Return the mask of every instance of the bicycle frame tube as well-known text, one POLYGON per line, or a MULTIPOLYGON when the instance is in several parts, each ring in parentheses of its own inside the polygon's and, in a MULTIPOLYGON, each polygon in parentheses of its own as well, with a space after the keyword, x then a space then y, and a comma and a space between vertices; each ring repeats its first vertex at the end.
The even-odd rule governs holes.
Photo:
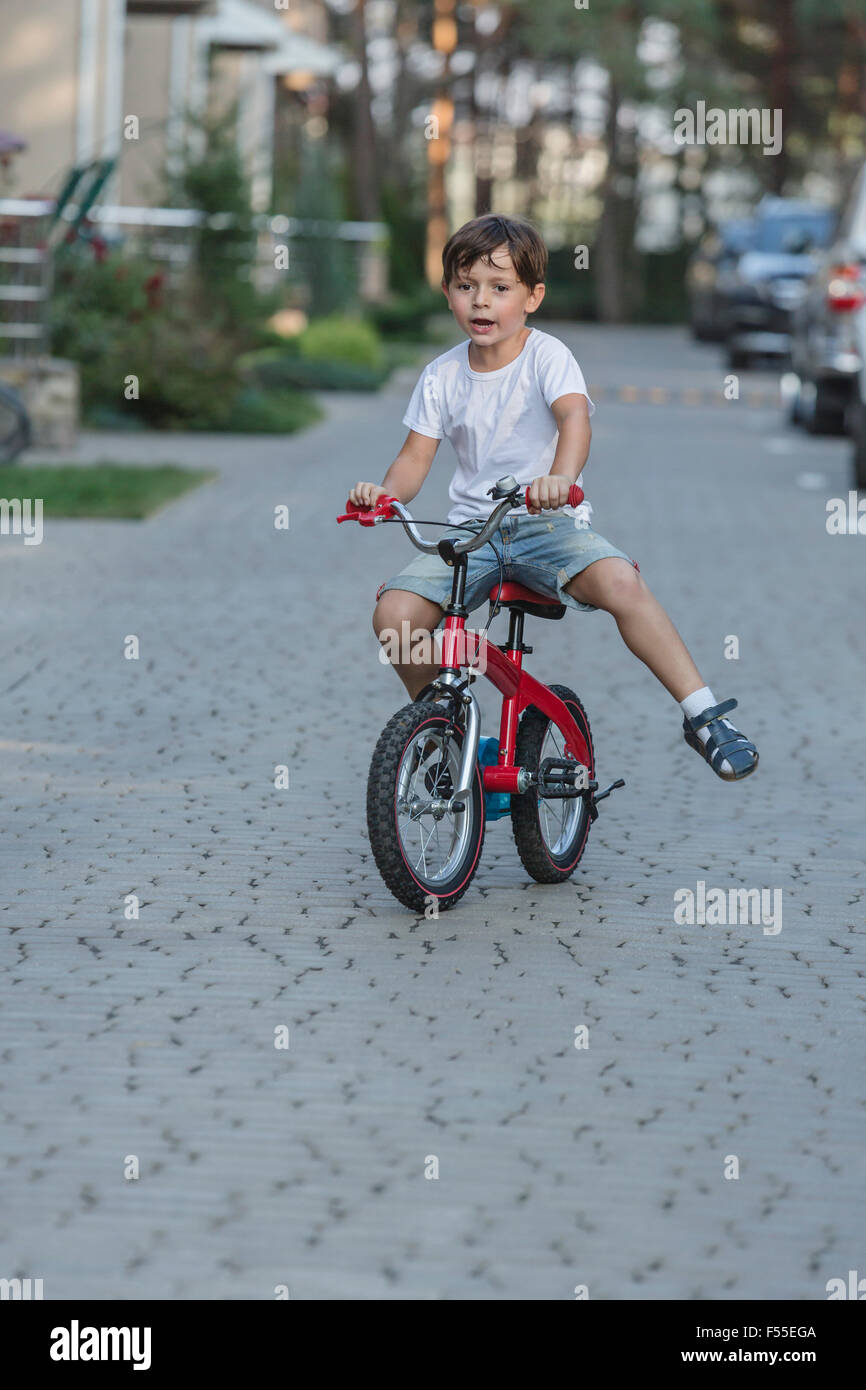
POLYGON ((465 616, 452 614, 445 617, 442 670, 464 667, 478 655, 483 664, 484 675, 503 695, 500 729, 498 766, 484 768, 484 791, 517 792, 517 771, 514 760, 519 714, 529 705, 535 706, 553 722, 562 733, 572 756, 593 774, 593 768, 589 750, 581 732, 563 701, 522 667, 522 652, 519 648, 502 651, 486 638, 465 629, 465 616))
MULTIPOLYGON (((519 718, 524 708, 532 704, 551 720, 564 736, 567 751, 593 775, 591 756, 585 740, 564 702, 547 687, 522 668, 523 651, 522 628, 514 646, 503 651, 486 638, 466 629, 467 610, 464 605, 467 555, 455 556, 451 599, 445 610, 442 663, 439 676, 454 680, 460 671, 477 657, 483 661, 482 671, 503 696, 497 767, 486 766, 483 771, 484 791, 519 793, 518 770, 514 761, 519 718)), ((468 795, 477 751, 480 728, 480 714, 474 694, 468 690, 464 696, 466 711, 466 732, 459 775, 460 787, 454 799, 468 795)))

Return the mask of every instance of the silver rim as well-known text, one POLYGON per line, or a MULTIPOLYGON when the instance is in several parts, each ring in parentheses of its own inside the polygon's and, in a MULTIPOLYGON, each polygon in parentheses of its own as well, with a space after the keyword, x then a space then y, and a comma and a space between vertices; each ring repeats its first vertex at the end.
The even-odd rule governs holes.
POLYGON ((467 798, 463 812, 445 812, 437 817, 428 809, 435 798, 447 800, 457 788, 460 752, 455 740, 438 731, 425 729, 412 739, 402 756, 397 775, 397 827, 404 858, 416 877, 431 885, 447 882, 456 870, 468 845, 471 831, 472 797, 467 798))
MULTIPOLYGON (((551 800, 538 796, 537 801, 540 832, 546 848, 551 855, 563 856, 571 846, 581 819, 587 814, 585 801, 583 797, 551 800)), ((540 751, 539 764, 547 757, 565 757, 565 738, 554 724, 549 723, 540 751)))

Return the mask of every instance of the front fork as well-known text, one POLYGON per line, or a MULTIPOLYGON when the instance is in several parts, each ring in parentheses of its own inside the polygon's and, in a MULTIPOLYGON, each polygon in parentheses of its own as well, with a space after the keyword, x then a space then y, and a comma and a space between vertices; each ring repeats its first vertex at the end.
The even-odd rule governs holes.
POLYGON ((460 811, 464 809, 465 798, 471 795, 473 786, 480 739, 481 719, 478 703, 472 691, 463 687, 462 679, 456 671, 442 669, 438 678, 416 696, 419 700, 429 693, 445 693, 452 701, 451 719, 462 724, 464 735, 456 789, 445 805, 447 811, 460 811))
POLYGON ((452 701, 452 720, 463 724, 464 736, 456 789, 445 805, 448 811, 460 811, 464 809, 465 798, 471 795, 473 786, 480 739, 481 718, 478 703, 460 669, 465 662, 465 645, 464 630, 466 611, 463 605, 466 565, 464 556, 463 563, 456 566, 451 603, 446 618, 443 636, 443 663, 437 678, 414 698, 419 699, 432 692, 446 694, 452 701))
POLYGON ((465 798, 472 795, 480 737, 481 720, 478 703, 473 693, 467 690, 461 693, 464 716, 464 737, 458 776, 458 788, 450 799, 449 810, 463 810, 465 798))

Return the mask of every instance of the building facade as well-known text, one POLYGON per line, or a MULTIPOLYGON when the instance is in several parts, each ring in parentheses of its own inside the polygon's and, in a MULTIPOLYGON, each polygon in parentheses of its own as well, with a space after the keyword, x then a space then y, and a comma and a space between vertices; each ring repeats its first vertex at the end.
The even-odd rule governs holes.
POLYGON ((118 161, 100 200, 134 206, 157 206, 164 195, 164 172, 178 159, 189 138, 189 117, 222 108, 236 108, 238 145, 249 173, 255 206, 264 211, 270 203, 273 172, 276 104, 281 89, 325 93, 343 58, 327 41, 327 17, 322 0, 295 0, 286 9, 271 0, 83 0, 0 0, 0 126, 26 144, 7 161, 2 192, 9 197, 44 198, 56 195, 70 169, 104 158, 118 161))

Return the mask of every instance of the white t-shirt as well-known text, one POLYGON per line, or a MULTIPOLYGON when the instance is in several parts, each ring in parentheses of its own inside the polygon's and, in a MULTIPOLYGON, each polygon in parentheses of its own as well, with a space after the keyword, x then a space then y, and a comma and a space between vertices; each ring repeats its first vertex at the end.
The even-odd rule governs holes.
MULTIPOLYGON (((434 439, 449 438, 459 461, 448 491, 453 504, 447 521, 455 523, 488 516, 496 504, 486 493, 498 479, 511 473, 523 486, 550 472, 558 441, 558 427, 550 405, 563 395, 575 393, 587 396, 589 415, 596 409, 589 397, 582 371, 571 351, 557 338, 532 327, 520 355, 503 368, 480 373, 469 366, 469 339, 437 357, 421 373, 402 421, 410 429, 434 439)), ((565 507, 560 510, 575 517, 575 525, 588 524, 592 509, 585 499, 577 509, 565 507)), ((526 513, 525 504, 513 514, 526 513)))

